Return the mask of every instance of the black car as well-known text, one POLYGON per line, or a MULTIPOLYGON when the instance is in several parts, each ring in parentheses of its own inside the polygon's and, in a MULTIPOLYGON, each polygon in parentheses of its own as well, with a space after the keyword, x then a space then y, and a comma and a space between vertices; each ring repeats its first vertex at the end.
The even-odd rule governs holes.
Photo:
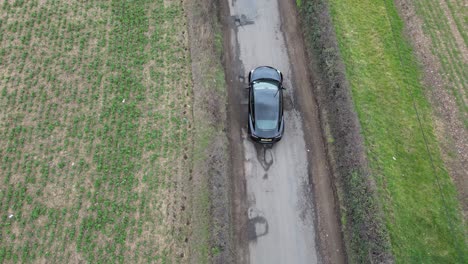
POLYGON ((279 141, 282 137, 284 131, 283 108, 283 76, 281 72, 273 67, 265 66, 261 66, 250 71, 248 80, 249 84, 249 101, 248 124, 248 133, 253 140, 262 143, 273 143, 279 141))

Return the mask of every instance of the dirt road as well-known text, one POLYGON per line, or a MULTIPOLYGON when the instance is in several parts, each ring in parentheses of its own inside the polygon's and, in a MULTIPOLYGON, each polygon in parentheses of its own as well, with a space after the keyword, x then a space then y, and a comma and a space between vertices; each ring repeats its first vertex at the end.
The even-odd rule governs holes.
POLYGON ((232 162, 233 186, 233 206, 236 242, 236 262, 241 263, 339 263, 344 262, 339 226, 335 212, 333 195, 314 97, 313 98, 302 45, 297 28, 297 20, 281 19, 288 12, 288 17, 296 15, 292 6, 293 1, 279 4, 277 0, 228 0, 228 7, 224 7, 224 13, 229 17, 225 23, 226 46, 231 47, 226 52, 226 63, 229 99, 229 130, 232 162), (261 65, 268 65, 281 69, 285 78, 285 134, 282 140, 273 146, 264 146, 252 143, 246 134, 247 114, 247 102, 246 77, 251 69, 261 65), (313 191, 320 188, 319 194, 313 191))

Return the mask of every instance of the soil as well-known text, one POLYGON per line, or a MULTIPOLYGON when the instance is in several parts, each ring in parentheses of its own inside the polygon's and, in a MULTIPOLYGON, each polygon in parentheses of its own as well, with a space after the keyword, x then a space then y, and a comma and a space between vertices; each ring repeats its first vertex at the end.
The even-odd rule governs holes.
MULTIPOLYGON (((441 74, 441 64, 438 58, 431 51, 433 47, 430 39, 423 30, 423 23, 416 13, 412 1, 404 0, 397 0, 395 2, 401 16, 405 22, 405 30, 406 36, 410 39, 413 46, 415 54, 422 65, 424 73, 422 82, 426 88, 426 94, 429 99, 434 110, 436 133, 440 146, 444 162, 457 188, 465 220, 468 212, 468 134, 464 126, 459 117, 462 116, 459 112, 455 99, 448 89, 452 84, 446 82, 441 74)), ((453 19, 447 9, 445 1, 439 0, 440 4, 443 8, 449 20, 450 28, 464 59, 466 64, 468 53, 460 33, 454 24, 453 19)))
POLYGON ((314 93, 313 87, 318 76, 318 71, 309 67, 308 57, 306 53, 298 19, 299 15, 292 1, 280 1, 280 8, 283 20, 283 29, 287 43, 288 53, 293 62, 292 69, 295 75, 296 84, 295 85, 298 89, 296 96, 296 101, 303 114, 304 131, 309 150, 308 157, 310 164, 321 164, 321 166, 311 166, 309 169, 313 189, 315 206, 317 213, 318 244, 322 255, 323 263, 345 263, 345 254, 341 231, 341 227, 338 220, 339 212, 335 198, 336 193, 334 187, 332 176, 326 156, 324 137, 320 124, 320 117, 318 107, 314 93), (321 155, 315 155, 312 153, 324 153, 321 155))
POLYGON ((194 160, 190 183, 193 189, 191 198, 193 203, 192 220, 193 232, 190 238, 190 263, 232 263, 232 253, 229 233, 231 228, 229 212, 230 182, 228 175, 228 166, 226 128, 226 115, 224 83, 216 80, 216 72, 222 72, 221 58, 215 45, 215 41, 219 23, 217 19, 218 11, 216 3, 212 0, 201 0, 196 2, 190 1, 185 1, 191 52, 193 87, 193 96, 192 109, 194 118, 195 146, 193 146, 194 160))

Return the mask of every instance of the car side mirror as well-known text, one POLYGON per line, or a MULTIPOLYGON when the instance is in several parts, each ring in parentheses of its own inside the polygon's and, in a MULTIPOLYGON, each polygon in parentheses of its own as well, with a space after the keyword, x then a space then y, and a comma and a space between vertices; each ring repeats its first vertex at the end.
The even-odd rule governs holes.
POLYGON ((286 88, 285 87, 281 87, 281 89, 286 90, 286 88))
POLYGON ((245 87, 245 89, 250 89, 250 87, 245 87))

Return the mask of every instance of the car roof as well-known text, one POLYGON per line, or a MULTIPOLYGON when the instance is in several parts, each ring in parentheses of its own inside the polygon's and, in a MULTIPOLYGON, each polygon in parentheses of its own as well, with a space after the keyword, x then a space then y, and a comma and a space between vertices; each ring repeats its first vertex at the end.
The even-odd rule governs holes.
POLYGON ((252 72, 251 77, 251 81, 254 81, 264 79, 269 79, 281 82, 281 75, 278 70, 272 67, 268 66, 262 66, 255 68, 252 72))
POLYGON ((278 89, 279 89, 277 85, 272 83, 260 81, 254 84, 254 109, 255 107, 254 114, 256 120, 266 118, 270 118, 279 119, 279 113, 280 103, 279 98, 280 94, 278 89))

